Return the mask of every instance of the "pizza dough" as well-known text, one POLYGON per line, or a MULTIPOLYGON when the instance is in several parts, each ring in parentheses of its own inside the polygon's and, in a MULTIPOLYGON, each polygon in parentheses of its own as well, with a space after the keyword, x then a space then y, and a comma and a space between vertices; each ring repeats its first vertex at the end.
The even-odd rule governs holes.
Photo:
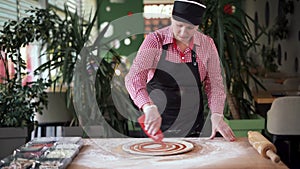
POLYGON ((181 140, 170 139, 168 140, 164 140, 164 142, 162 143, 158 143, 151 141, 143 141, 132 143, 124 144, 122 147, 123 150, 129 153, 134 154, 142 155, 159 156, 172 155, 184 153, 190 151, 194 148, 193 144, 189 142, 181 140))

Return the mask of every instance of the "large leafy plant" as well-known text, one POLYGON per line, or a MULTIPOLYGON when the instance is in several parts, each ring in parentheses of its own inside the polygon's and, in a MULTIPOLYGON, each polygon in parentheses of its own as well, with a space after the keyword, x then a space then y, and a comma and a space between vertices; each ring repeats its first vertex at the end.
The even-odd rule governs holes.
POLYGON ((0 127, 27 127, 32 131, 35 123, 34 118, 34 114, 38 113, 42 114, 42 111, 47 104, 47 94, 44 90, 50 85, 42 79, 23 85, 17 81, 17 77, 11 79, 7 79, 2 83, 0 85, 0 127))
POLYGON ((240 7, 241 6, 240 1, 233 0, 229 1, 217 0, 206 0, 207 9, 203 17, 203 24, 201 28, 203 32, 207 34, 213 38, 217 47, 219 53, 221 64, 223 65, 227 89, 227 100, 228 106, 226 110, 226 115, 235 118, 233 119, 247 118, 250 112, 254 111, 253 107, 253 97, 249 85, 249 79, 251 79, 258 84, 257 80, 249 70, 253 66, 251 60, 247 54, 248 50, 255 47, 257 45, 256 41, 261 35, 261 34, 256 37, 253 36, 250 30, 248 23, 250 21, 256 24, 253 19, 246 14, 240 7))
POLYGON ((0 113, 1 118, 0 125, 6 127, 21 127, 28 126, 32 130, 35 123, 34 118, 35 113, 39 113, 42 114, 44 108, 47 107, 47 96, 46 89, 50 86, 51 82, 50 79, 46 79, 40 78, 36 80, 28 82, 22 82, 27 75, 27 69, 26 62, 21 52, 21 48, 33 42, 41 40, 45 41, 48 37, 48 33, 46 28, 52 26, 48 22, 42 25, 43 19, 47 18, 46 22, 54 19, 43 9, 36 9, 37 15, 33 14, 18 21, 12 20, 5 22, 1 31, 0 38, 1 43, 0 48, 1 53, 0 62, 3 66, 4 73, 2 74, 0 88, 0 113), (45 14, 44 18, 39 17, 45 14), (9 71, 9 69, 13 69, 15 71, 9 71))
MULTIPOLYGON (((56 22, 60 30, 52 30, 54 37, 50 39, 52 42, 45 41, 48 53, 52 57, 35 71, 42 72, 55 70, 59 70, 58 74, 54 75, 54 82, 60 82, 67 87, 68 100, 74 102, 76 113, 74 120, 75 125, 81 124, 84 128, 96 125, 104 127, 104 131, 103 136, 112 137, 111 127, 115 130, 126 135, 128 134, 127 126, 129 114, 121 115, 115 104, 122 102, 122 97, 128 96, 126 91, 116 87, 116 83, 113 83, 114 74, 117 67, 121 62, 119 54, 109 47, 109 42, 104 42, 103 39, 109 25, 107 25, 98 35, 93 35, 92 31, 95 27, 100 8, 98 7, 94 15, 87 20, 85 20, 76 13, 72 13, 65 7, 65 19, 56 22), (113 100, 112 91, 113 88, 117 90, 117 96, 113 100)), ((131 106, 130 102, 124 101, 127 106, 131 106)), ((118 82, 123 81, 120 78, 118 82)))
MULTIPOLYGON (((35 70, 35 74, 40 75, 46 72, 51 78, 53 86, 66 86, 68 98, 67 103, 69 106, 74 97, 74 105, 77 112, 74 116, 74 124, 102 125, 104 120, 106 122, 116 130, 122 133, 126 134, 127 118, 121 115, 113 103, 111 94, 112 80, 114 76, 115 66, 120 63, 120 56, 106 45, 108 44, 101 41, 108 27, 104 28, 97 37, 92 35, 92 30, 97 28, 96 22, 99 14, 98 10, 87 20, 80 16, 77 12, 73 13, 65 6, 64 15, 63 19, 52 9, 33 9, 28 11, 31 15, 22 19, 20 22, 14 21, 10 21, 6 23, 2 32, 1 41, 5 41, 8 44, 16 44, 20 47, 36 41, 40 42, 44 52, 40 56, 45 56, 49 59, 35 70), (90 74, 88 68, 90 61, 96 61, 97 67, 94 74, 90 74), (77 69, 81 73, 75 74, 77 69), (96 101, 92 100, 96 94, 96 101), (93 36, 95 40, 92 40, 93 36)), ((11 46, 10 54, 20 57, 20 54, 15 46, 11 46)), ((121 93, 125 97, 126 95, 123 90, 121 93)), ((119 103, 121 97, 117 97, 119 103)))
MULTIPOLYGON (((34 115, 38 113, 42 114, 42 111, 45 106, 47 106, 47 94, 44 90, 49 87, 50 83, 41 78, 36 80, 27 82, 23 81, 26 76, 26 64, 25 60, 21 56, 20 49, 22 45, 26 44, 28 39, 25 38, 24 43, 15 43, 22 38, 26 36, 26 32, 15 32, 15 30, 10 30, 8 24, 6 24, 3 31, 1 31, 0 40, 1 41, 0 50, 1 50, 0 57, 1 72, 0 77, 0 127, 28 127, 29 132, 33 130, 35 122, 34 119, 34 115)), ((17 25, 17 22, 12 23, 17 25)))
POLYGON ((34 119, 34 115, 38 113, 42 114, 42 110, 47 104, 47 94, 45 90, 49 85, 50 83, 42 78, 28 82, 22 82, 25 77, 26 79, 27 71, 26 62, 21 54, 20 49, 36 39, 31 29, 35 29, 31 18, 27 18, 20 21, 9 21, 4 24, 0 34, 0 63, 2 72, 0 79, 0 127, 28 127, 29 131, 32 131, 35 123, 34 119))

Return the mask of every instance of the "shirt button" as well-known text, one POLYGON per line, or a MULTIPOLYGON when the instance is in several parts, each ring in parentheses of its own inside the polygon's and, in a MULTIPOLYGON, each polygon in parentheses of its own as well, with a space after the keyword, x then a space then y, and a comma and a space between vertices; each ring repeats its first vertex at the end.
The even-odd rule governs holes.
POLYGON ((184 57, 181 57, 182 60, 184 60, 184 57))

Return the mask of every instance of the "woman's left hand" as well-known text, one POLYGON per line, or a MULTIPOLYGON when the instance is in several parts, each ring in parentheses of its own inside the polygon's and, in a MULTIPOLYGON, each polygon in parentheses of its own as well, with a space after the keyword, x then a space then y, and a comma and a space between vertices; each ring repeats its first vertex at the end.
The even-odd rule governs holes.
POLYGON ((212 133, 210 137, 210 139, 213 139, 215 136, 218 131, 227 141, 235 141, 235 136, 232 130, 228 125, 223 119, 223 114, 216 113, 212 113, 211 117, 212 127, 212 133))

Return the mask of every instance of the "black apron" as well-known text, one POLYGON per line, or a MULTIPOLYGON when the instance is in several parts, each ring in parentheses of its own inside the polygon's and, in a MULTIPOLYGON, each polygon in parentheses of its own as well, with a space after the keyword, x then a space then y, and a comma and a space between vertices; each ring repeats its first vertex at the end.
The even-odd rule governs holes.
POLYGON ((194 137, 199 136, 203 126, 204 121, 203 106, 202 85, 198 68, 198 64, 196 61, 196 53, 192 51, 192 63, 174 63, 166 60, 166 53, 168 46, 164 44, 162 54, 153 77, 147 85, 147 90, 151 98, 161 114, 162 120, 161 130, 164 132, 165 137, 194 137))

